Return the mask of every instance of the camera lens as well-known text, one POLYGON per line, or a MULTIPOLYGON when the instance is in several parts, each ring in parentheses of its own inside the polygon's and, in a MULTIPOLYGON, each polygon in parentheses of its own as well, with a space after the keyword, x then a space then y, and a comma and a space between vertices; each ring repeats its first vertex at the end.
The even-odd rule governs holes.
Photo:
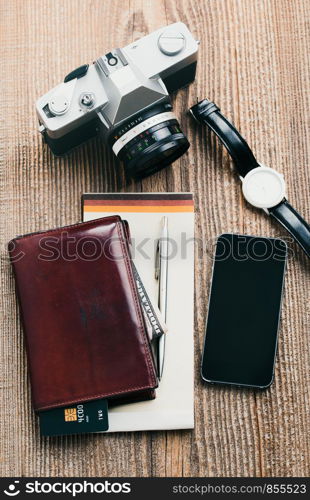
POLYGON ((182 132, 175 116, 172 111, 172 105, 166 102, 165 104, 157 105, 147 110, 143 111, 131 118, 121 126, 114 130, 109 142, 114 152, 117 156, 124 164, 126 176, 140 179, 156 172, 169 165, 186 152, 189 147, 189 142, 182 132))

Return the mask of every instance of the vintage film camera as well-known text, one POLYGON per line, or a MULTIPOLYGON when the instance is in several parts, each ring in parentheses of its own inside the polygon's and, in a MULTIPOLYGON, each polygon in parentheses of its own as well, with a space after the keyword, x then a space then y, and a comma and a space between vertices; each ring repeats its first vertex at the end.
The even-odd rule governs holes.
POLYGON ((110 146, 117 157, 124 162, 126 176, 140 178, 151 174, 170 164, 183 154, 189 148, 189 142, 182 132, 176 117, 173 112, 169 95, 193 81, 195 77, 197 57, 198 44, 184 23, 178 22, 158 30, 120 49, 116 49, 99 58, 91 65, 86 64, 76 69, 66 76, 63 82, 37 100, 36 109, 40 125, 39 130, 54 154, 61 157, 75 147, 101 132, 104 141, 110 146))

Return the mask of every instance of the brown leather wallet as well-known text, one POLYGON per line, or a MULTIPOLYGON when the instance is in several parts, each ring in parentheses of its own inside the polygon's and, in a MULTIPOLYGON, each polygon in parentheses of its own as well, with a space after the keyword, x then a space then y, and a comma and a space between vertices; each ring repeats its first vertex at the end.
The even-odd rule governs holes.
POLYGON ((129 226, 117 216, 112 216, 44 232, 35 233, 15 238, 9 244, 9 252, 14 271, 24 327, 29 365, 34 409, 38 411, 94 399, 105 398, 127 402, 154 398, 157 377, 132 270, 128 244, 129 226))

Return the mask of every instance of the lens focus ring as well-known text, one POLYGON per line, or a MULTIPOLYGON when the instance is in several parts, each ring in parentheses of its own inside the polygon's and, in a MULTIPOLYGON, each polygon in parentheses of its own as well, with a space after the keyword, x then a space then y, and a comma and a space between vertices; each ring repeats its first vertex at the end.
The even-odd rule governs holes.
POLYGON ((145 110, 124 122, 118 129, 114 130, 110 137, 109 142, 113 151, 124 164, 127 177, 142 178, 155 172, 169 165, 183 154, 189 148, 189 142, 182 132, 175 115, 171 110, 171 104, 165 103, 145 110))
POLYGON ((118 156, 121 161, 130 161, 134 159, 138 155, 147 149, 151 146, 169 137, 173 134, 181 133, 178 123, 176 119, 172 120, 161 123, 144 131, 129 142, 128 142, 120 152, 118 156))
POLYGON ((119 138, 114 144, 112 148, 113 152, 118 155, 122 148, 142 133, 152 127, 169 120, 176 120, 176 117, 173 112, 169 111, 165 111, 165 112, 155 115, 143 121, 131 129, 119 138))

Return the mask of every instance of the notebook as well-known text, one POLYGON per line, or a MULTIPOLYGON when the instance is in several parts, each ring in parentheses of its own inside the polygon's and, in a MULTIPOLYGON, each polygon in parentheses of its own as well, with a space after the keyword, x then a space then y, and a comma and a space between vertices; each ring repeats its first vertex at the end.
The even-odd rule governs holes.
POLYGON ((167 289, 167 326, 164 368, 162 378, 156 391, 156 399, 114 407, 109 410, 109 432, 124 431, 183 429, 194 428, 194 346, 193 342, 194 298, 194 206, 192 193, 97 193, 83 195, 82 200, 83 220, 88 221, 101 217, 117 214, 129 222, 132 246, 132 258, 151 299, 156 304, 158 299, 158 284, 154 277, 156 248, 160 232, 162 218, 166 215, 168 222, 169 254, 167 289))

